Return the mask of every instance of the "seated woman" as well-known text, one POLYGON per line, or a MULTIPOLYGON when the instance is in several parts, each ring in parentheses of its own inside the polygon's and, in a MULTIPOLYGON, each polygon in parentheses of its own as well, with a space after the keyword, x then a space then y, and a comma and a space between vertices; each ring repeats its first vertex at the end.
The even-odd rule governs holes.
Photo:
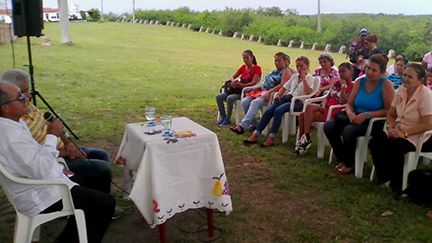
MULTIPOLYGON (((356 80, 348 101, 346 111, 337 113, 334 120, 328 121, 324 124, 324 131, 333 149, 333 151, 339 163, 336 167, 338 173, 344 175, 352 172, 355 158, 356 137, 363 136, 366 132, 371 117, 384 117, 389 108, 394 95, 393 84, 384 77, 386 69, 387 62, 381 53, 370 56, 366 71, 366 75, 356 80)), ((382 124, 376 123, 371 134, 376 134, 378 130, 382 130, 382 124)))
POLYGON ((274 57, 274 61, 276 69, 264 77, 262 87, 256 88, 251 89, 247 91, 246 96, 241 101, 245 116, 236 127, 230 128, 230 130, 238 134, 243 134, 246 129, 256 126, 256 122, 255 117, 260 108, 266 105, 269 101, 273 92, 277 92, 283 85, 285 83, 291 78, 292 72, 289 67, 290 61, 290 57, 282 52, 277 52, 274 57))
POLYGON ((426 53, 423 58, 422 60, 422 64, 425 69, 429 69, 432 68, 432 49, 431 47, 431 51, 426 53))
POLYGON ((230 80, 232 81, 232 87, 237 91, 232 94, 228 94, 224 92, 220 93, 216 96, 216 100, 218 107, 220 116, 220 120, 217 121, 217 125, 224 126, 231 124, 231 116, 233 108, 234 102, 240 99, 242 88, 254 85, 260 81, 262 73, 261 68, 258 64, 255 57, 251 50, 245 50, 242 54, 244 64, 237 70, 230 80), (227 103, 227 109, 225 113, 224 101, 228 102, 227 103), (236 80, 239 76, 241 80, 236 80))
POLYGON ((432 90, 432 68, 431 68, 427 70, 426 79, 427 79, 426 86, 430 89, 432 90))
MULTIPOLYGON (((377 36, 372 34, 367 36, 364 41, 365 47, 357 60, 357 65, 358 69, 354 70, 354 74, 353 78, 356 79, 364 74, 365 69, 366 67, 367 61, 372 55, 377 54, 384 54, 383 50, 377 47, 377 44, 378 40, 377 36)), ((388 59, 387 55, 384 56, 387 58, 388 59)))
MULTIPOLYGON (((404 54, 400 53, 395 56, 395 60, 394 64, 388 66, 386 70, 387 74, 387 75, 391 75, 391 74, 395 73, 395 69, 397 61, 400 59, 406 59, 408 64, 408 60, 404 54)), ((389 55, 388 57, 390 58, 389 55)))
POLYGON ((318 58, 319 63, 321 67, 317 68, 314 73, 313 76, 315 76, 319 77, 321 82, 320 84, 320 88, 318 92, 315 96, 317 97, 321 96, 324 92, 330 89, 339 78, 339 74, 338 70, 334 67, 334 60, 332 56, 330 54, 326 53, 322 53, 318 58))
MULTIPOLYGON (((371 139, 369 146, 379 183, 386 186, 390 185, 394 192, 401 192, 403 167, 404 161, 404 154, 411 151, 415 151, 417 142, 421 133, 432 129, 432 91, 425 86, 425 69, 419 64, 410 63, 406 66, 403 73, 403 85, 400 87, 393 100, 387 116, 387 131, 382 131, 371 139)), ((423 151, 432 151, 432 140, 428 137, 422 148, 423 151)))
MULTIPOLYGON (((274 98, 274 103, 263 115, 256 129, 248 139, 243 141, 245 145, 256 144, 259 136, 273 117, 273 120, 269 136, 262 146, 265 147, 274 145, 274 140, 282 120, 283 114, 290 110, 291 102, 291 98, 294 97, 309 94, 318 87, 314 87, 314 78, 308 71, 310 63, 308 57, 302 56, 296 59, 296 65, 297 73, 293 74, 289 81, 285 83, 281 89, 276 94, 274 98)), ((303 101, 297 100, 294 107, 294 111, 301 111, 303 107, 303 101)))
MULTIPOLYGON (((327 97, 327 102, 325 108, 322 107, 318 104, 308 104, 306 108, 304 113, 300 114, 299 119, 299 135, 300 139, 297 144, 295 150, 298 155, 302 155, 311 147, 312 141, 310 137, 310 132, 313 122, 323 122, 326 120, 329 109, 331 105, 345 104, 348 100, 349 95, 353 87, 352 77, 353 73, 353 68, 351 64, 347 62, 338 65, 340 79, 335 82, 329 92, 329 94, 327 97)), ((343 108, 339 108, 332 111, 332 119, 336 113, 341 111, 343 108)))
POLYGON ((404 70, 404 66, 408 63, 408 60, 404 58, 398 58, 397 60, 396 58, 396 62, 394 65, 394 73, 390 74, 387 78, 388 80, 392 81, 393 85, 395 90, 399 88, 400 85, 401 87, 402 81, 402 75, 404 70))

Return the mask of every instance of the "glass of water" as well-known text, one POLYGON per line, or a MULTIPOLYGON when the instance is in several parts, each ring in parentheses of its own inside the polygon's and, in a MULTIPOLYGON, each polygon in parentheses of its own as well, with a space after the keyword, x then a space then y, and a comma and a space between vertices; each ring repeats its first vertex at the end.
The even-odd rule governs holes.
POLYGON ((172 117, 169 115, 164 115, 160 117, 161 124, 163 127, 163 135, 164 137, 168 137, 172 135, 170 134, 172 122, 172 117))
POLYGON ((155 126, 154 119, 155 121, 155 114, 156 110, 155 108, 150 106, 146 106, 145 109, 145 117, 148 122, 147 126, 152 127, 150 126, 155 126))

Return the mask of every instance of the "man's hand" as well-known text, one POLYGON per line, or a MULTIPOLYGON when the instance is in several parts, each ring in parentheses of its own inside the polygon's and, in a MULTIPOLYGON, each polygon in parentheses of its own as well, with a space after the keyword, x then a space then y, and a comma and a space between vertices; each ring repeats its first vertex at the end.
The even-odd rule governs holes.
POLYGON ((47 134, 51 134, 56 136, 59 137, 63 134, 63 123, 59 120, 57 119, 51 122, 47 122, 47 134))
POLYGON ((86 158, 87 155, 73 144, 74 143, 67 143, 65 146, 66 153, 69 158, 73 159, 77 158, 78 159, 82 159, 86 158))

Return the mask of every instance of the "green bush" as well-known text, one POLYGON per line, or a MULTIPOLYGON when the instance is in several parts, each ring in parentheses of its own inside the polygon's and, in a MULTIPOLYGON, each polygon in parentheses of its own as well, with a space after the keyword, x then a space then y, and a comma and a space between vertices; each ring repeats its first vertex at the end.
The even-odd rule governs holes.
MULTIPOLYGON (((369 32, 378 36, 378 46, 384 50, 394 49, 398 53, 405 53, 411 59, 420 56, 432 43, 432 22, 429 16, 411 16, 378 14, 374 15, 366 14, 336 14, 322 15, 322 33, 317 33, 316 28, 317 20, 316 16, 299 16, 296 10, 290 9, 283 11, 277 7, 250 9, 237 9, 227 8, 221 11, 205 11, 201 12, 193 11, 187 7, 183 7, 173 10, 137 10, 135 14, 137 19, 158 20, 164 23, 171 21, 178 23, 192 24, 192 29, 198 31, 201 26, 213 28, 223 31, 225 36, 232 36, 234 32, 247 35, 261 36, 265 44, 276 44, 280 38, 286 43, 293 39, 297 43, 304 42, 308 47, 317 42, 318 46, 323 47, 327 44, 331 44, 336 51, 342 44, 348 47, 352 40, 359 38, 359 30, 364 27, 368 28, 369 32)), ((106 20, 113 21, 120 19, 132 19, 129 13, 118 15, 108 14, 106 20)), ((91 14, 90 9, 88 18, 96 22, 98 10, 91 14)))

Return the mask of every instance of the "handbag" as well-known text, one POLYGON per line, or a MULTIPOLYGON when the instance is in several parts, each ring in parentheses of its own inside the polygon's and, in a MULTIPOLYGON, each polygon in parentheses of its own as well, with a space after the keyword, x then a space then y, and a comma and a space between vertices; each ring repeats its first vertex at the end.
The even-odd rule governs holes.
POLYGON ((261 88, 254 88, 256 89, 252 89, 248 91, 247 91, 245 95, 248 97, 255 99, 255 98, 260 97, 264 90, 261 88))
POLYGON ((351 123, 347 114, 345 110, 339 112, 334 115, 334 120, 337 125, 337 126, 344 127, 349 124, 351 123))
POLYGON ((232 86, 232 82, 233 81, 229 80, 228 81, 227 80, 221 88, 220 91, 222 94, 222 91, 228 95, 235 94, 241 94, 242 88, 235 88, 232 86))

